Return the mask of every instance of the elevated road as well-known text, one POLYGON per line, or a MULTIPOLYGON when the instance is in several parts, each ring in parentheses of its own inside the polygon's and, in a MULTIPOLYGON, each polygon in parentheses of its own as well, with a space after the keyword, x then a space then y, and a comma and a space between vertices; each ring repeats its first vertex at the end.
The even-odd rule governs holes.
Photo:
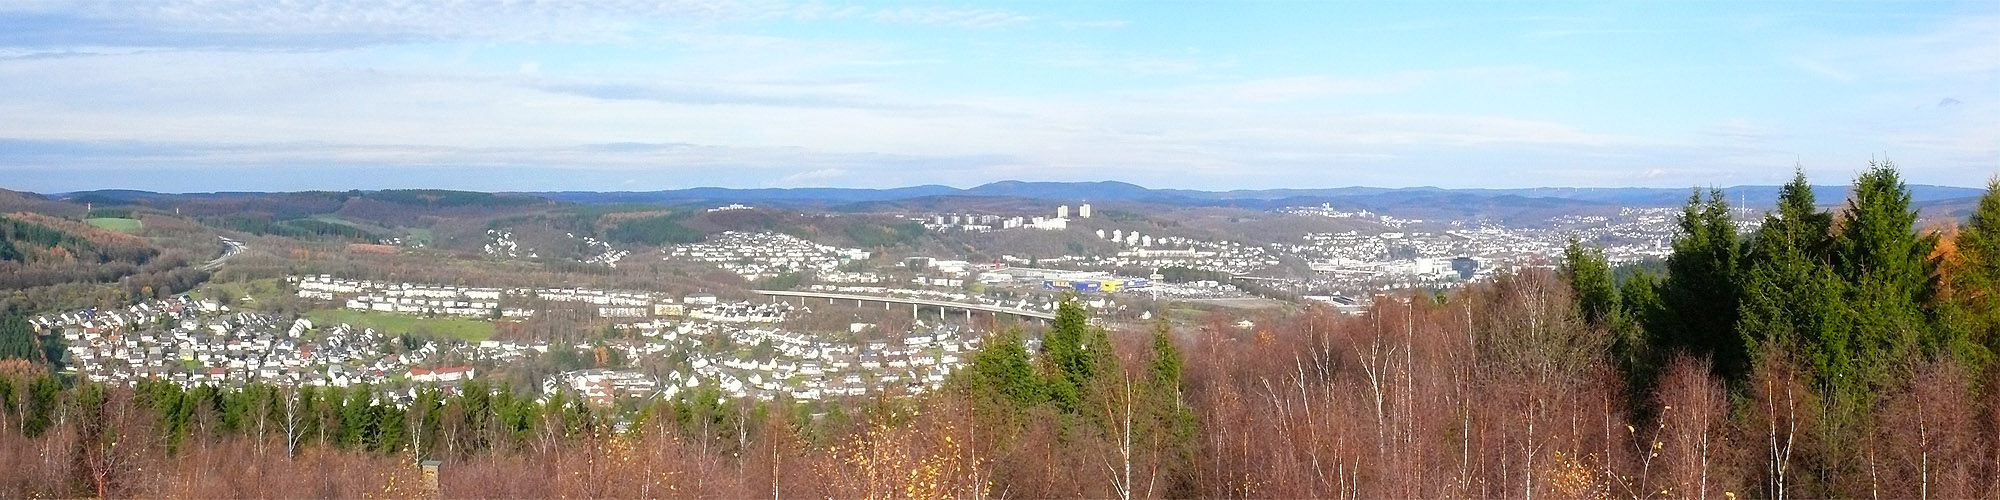
POLYGON ((934 307, 942 309, 955 309, 984 312, 1045 320, 1054 320, 1054 314, 1030 310, 988 305, 910 298, 799 291, 771 290, 753 290, 757 294, 775 297, 791 297, 863 302, 877 302, 899 304, 908 304, 914 307, 934 307))

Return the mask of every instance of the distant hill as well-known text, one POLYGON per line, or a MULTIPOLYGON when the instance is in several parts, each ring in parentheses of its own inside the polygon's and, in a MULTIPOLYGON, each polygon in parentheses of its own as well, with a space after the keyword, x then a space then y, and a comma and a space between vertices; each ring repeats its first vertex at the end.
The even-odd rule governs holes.
POLYGON ((707 187, 685 189, 641 192, 599 192, 575 191, 520 193, 522 194, 578 203, 646 203, 677 204, 699 202, 767 202, 852 203, 874 201, 890 201, 929 196, 962 193, 959 189, 939 184, 887 189, 836 188, 758 188, 746 189, 707 187))
MULTIPOLYGON (((740 189, 711 187, 647 192, 558 192, 520 193, 579 203, 711 203, 752 202, 807 205, 847 205, 851 208, 869 206, 869 202, 894 202, 922 198, 997 197, 1070 201, 1131 201, 1190 206, 1236 206, 1245 208, 1324 203, 1362 199, 1379 203, 1389 199, 1436 200, 1435 196, 1450 195, 1444 201, 1494 200, 1502 204, 1538 199, 1549 199, 1629 206, 1674 206, 1683 203, 1695 188, 1568 188, 1452 189, 1433 187, 1390 188, 1362 187, 1212 191, 1177 189, 1153 189, 1118 181, 1080 182, 1045 182, 1001 181, 964 189, 933 185, 886 189, 810 188, 774 188, 740 189)), ((1722 188, 1729 200, 1758 208, 1773 206, 1780 186, 1736 186, 1722 188)), ((1919 203, 1979 196, 1981 189, 1927 185, 1910 185, 1914 202, 1919 203)), ((1845 198, 1848 186, 1815 186, 1819 201, 1830 206, 1845 198)))
MULTIPOLYGON (((40 196, 17 192, 6 198, 15 206, 62 201, 77 204, 146 206, 162 210, 181 210, 196 216, 234 216, 260 213, 278 221, 331 213, 391 225, 413 224, 416 215, 571 204, 586 206, 636 205, 694 207, 742 203, 762 206, 811 207, 838 212, 911 211, 973 211, 1046 207, 1053 203, 1123 202, 1186 207, 1224 207, 1263 210, 1287 206, 1326 204, 1338 208, 1363 209, 1416 217, 1482 217, 1501 220, 1571 212, 1596 212, 1623 206, 1670 207, 1684 203, 1696 188, 1557 188, 1480 189, 1351 187, 1213 191, 1178 189, 1153 189, 1125 182, 1033 182, 1009 180, 963 189, 938 184, 882 189, 838 188, 766 188, 744 189, 712 187, 642 192, 582 192, 479 193, 436 190, 394 190, 337 192, 168 194, 126 190, 103 190, 40 196)), ((1946 214, 1963 210, 1962 201, 1982 195, 1981 189, 1928 185, 1911 185, 1912 203, 1929 213, 1946 214)), ((1760 210, 1774 206, 1779 186, 1736 186, 1721 188, 1730 202, 1760 210)), ((1848 186, 1815 186, 1821 205, 1836 206, 1847 196, 1848 186)))

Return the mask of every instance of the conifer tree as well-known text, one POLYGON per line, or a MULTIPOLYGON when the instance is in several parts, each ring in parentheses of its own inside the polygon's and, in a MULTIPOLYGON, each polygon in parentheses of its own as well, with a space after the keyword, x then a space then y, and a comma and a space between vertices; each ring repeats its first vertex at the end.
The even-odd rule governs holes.
POLYGON ((1931 340, 1932 329, 1924 308, 1932 298, 1935 265, 1928 259, 1936 239, 1917 235, 1914 228, 1918 213, 1910 207, 1911 195, 1891 163, 1872 163, 1870 169, 1859 176, 1833 242, 1832 264, 1836 272, 1849 283, 1845 301, 1853 312, 1845 319, 1850 328, 1848 338, 1855 362, 1853 379, 1865 384, 1885 384, 1893 362, 1906 361, 1924 342, 1931 340))
MULTIPOLYGON (((1620 313, 1625 320, 1621 327, 1613 330, 1611 349, 1615 359, 1626 376, 1628 384, 1637 389, 1650 389, 1655 357, 1644 326, 1659 324, 1661 320, 1656 319, 1665 313, 1665 307, 1658 295, 1659 281, 1652 272, 1642 269, 1637 271, 1618 288, 1620 313)), ((1646 390, 1635 390, 1633 394, 1647 394, 1646 390)))
POLYGON ((1081 305, 1072 300, 1066 300, 1059 306, 1053 323, 1043 338, 1042 355, 1048 382, 1046 386, 1050 400, 1064 412, 1075 413, 1084 408, 1085 393, 1090 389, 1098 365, 1088 346, 1095 341, 1090 338, 1086 315, 1081 305))
POLYGON ((26 411, 22 418, 22 431, 24 435, 31 438, 38 437, 49 430, 55 423, 55 413, 59 404, 62 389, 61 384, 53 376, 43 375, 30 382, 26 404, 26 411))
POLYGON ((42 364, 42 353, 33 330, 29 323, 16 313, 0 313, 0 359, 24 359, 36 364, 42 364))
POLYGON ((1750 352, 1759 352, 1763 344, 1774 344, 1779 350, 1760 352, 1797 352, 1812 363, 1823 382, 1850 376, 1848 365, 1852 356, 1845 326, 1842 282, 1831 270, 1827 252, 1831 244, 1831 215, 1817 209, 1815 197, 1802 172, 1781 189, 1777 211, 1767 214, 1747 253, 1738 330, 1750 352))
POLYGON ((1952 272, 1954 303, 1963 315, 1971 341, 1991 352, 2000 352, 2000 176, 1989 181, 1987 190, 1980 198, 1964 229, 1956 239, 1957 255, 1952 272))
POLYGON ((1151 343, 1144 387, 1147 422, 1141 442, 1148 442, 1164 480, 1166 498, 1183 498, 1193 495, 1193 468, 1197 448, 1196 427, 1192 409, 1183 398, 1184 385, 1182 370, 1185 363, 1171 336, 1171 327, 1164 318, 1155 325, 1151 343))
POLYGON ((966 370, 968 383, 975 396, 990 402, 1006 402, 1017 412, 1046 400, 1039 381, 1018 330, 1010 329, 989 336, 966 370))
POLYGON ((1601 249, 1584 247, 1578 239, 1571 237, 1564 250, 1565 261, 1561 269, 1563 276, 1569 281, 1579 314, 1589 323, 1602 327, 1609 327, 1620 314, 1617 292, 1614 285, 1609 264, 1601 249))
POLYGON ((1720 189, 1712 189, 1705 201, 1698 193, 1691 195, 1678 220, 1680 234, 1673 243, 1674 253, 1667 261, 1668 275, 1658 291, 1665 313, 1650 317, 1646 328, 1655 362, 1678 351, 1692 355, 1713 357, 1713 370, 1729 379, 1735 379, 1747 369, 1747 353, 1735 329, 1741 294, 1736 275, 1742 249, 1731 216, 1730 208, 1720 189))

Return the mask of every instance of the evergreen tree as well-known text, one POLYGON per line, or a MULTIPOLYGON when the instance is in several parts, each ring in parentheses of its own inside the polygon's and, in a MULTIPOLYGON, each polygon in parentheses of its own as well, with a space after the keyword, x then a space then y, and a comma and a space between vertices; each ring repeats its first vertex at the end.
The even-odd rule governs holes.
POLYGON ((373 408, 374 425, 371 429, 369 449, 375 452, 385 454, 394 454, 401 450, 407 438, 405 425, 406 411, 389 405, 378 405, 373 408))
POLYGON ((1612 353, 1634 390, 1633 394, 1647 394, 1651 384, 1655 356, 1643 325, 1658 324, 1661 320, 1656 319, 1665 313, 1665 307, 1658 295, 1659 281, 1652 272, 1640 268, 1619 287, 1620 316, 1625 319, 1620 326, 1612 331, 1612 353))
POLYGON ((1891 163, 1877 163, 1857 178, 1846 212, 1841 219, 1833 243, 1832 266, 1849 284, 1845 299, 1853 314, 1847 316, 1849 350, 1855 363, 1852 371, 1859 383, 1886 387, 1894 363, 1908 361, 1921 345, 1937 346, 1925 309, 1934 292, 1934 264, 1929 258, 1936 238, 1920 236, 1913 230, 1918 213, 1910 207, 1910 195, 1891 163))
POLYGON ((359 447, 364 449, 370 446, 371 433, 375 430, 375 419, 371 388, 365 384, 352 387, 347 393, 338 416, 340 423, 340 431, 337 440, 340 446, 346 448, 359 447))
POLYGON ((1951 276, 1955 305, 1961 313, 1970 336, 1969 341, 1990 352, 2000 352, 2000 176, 1989 181, 1987 192, 1983 194, 1969 219, 1965 229, 1956 239, 1957 254, 1951 276))
POLYGON ((1561 268, 1561 273, 1568 281, 1573 292, 1573 299, 1580 316, 1593 325, 1607 327, 1613 323, 1619 315, 1618 296, 1612 279, 1610 266, 1601 249, 1584 247, 1577 238, 1571 236, 1564 250, 1564 263, 1561 268))
POLYGON ((320 420, 317 416, 320 412, 321 400, 319 387, 307 385, 296 388, 296 402, 291 414, 285 416, 296 422, 297 432, 296 437, 299 445, 314 442, 324 435, 320 420))
POLYGON ((1028 353, 1022 343, 1019 330, 1010 329, 1004 332, 989 335, 965 371, 967 384, 975 397, 990 402, 1006 402, 1013 410, 1020 411, 1046 400, 1041 383, 1037 378, 1028 353))
POLYGON ((1721 190, 1713 188, 1705 201, 1698 193, 1691 195, 1678 220, 1680 234, 1673 243, 1674 253, 1667 261, 1668 275, 1658 291, 1665 314, 1652 315, 1646 327, 1654 362, 1677 351, 1692 355, 1712 357, 1714 370, 1732 381, 1747 371, 1747 352, 1735 330, 1741 293, 1737 281, 1738 262, 1742 251, 1730 210, 1721 190))
POLYGON ((54 414, 60 402, 61 385, 53 376, 44 375, 30 382, 26 407, 27 411, 23 417, 22 426, 23 434, 31 438, 38 437, 54 425, 54 414))
POLYGON ((1842 299, 1844 284, 1833 272, 1829 264, 1831 215, 1817 209, 1814 195, 1802 172, 1781 189, 1777 211, 1768 215, 1750 243, 1743 281, 1744 293, 1737 328, 1750 352, 1758 352, 1759 346, 1773 343, 1785 352, 1797 352, 1812 363, 1822 382, 1850 378, 1849 364, 1852 357, 1844 315, 1847 308, 1842 299))
POLYGON ((17 313, 0 313, 0 359, 22 359, 38 365, 43 363, 43 354, 31 325, 17 313))
POLYGON ((1065 300, 1058 308, 1055 320, 1043 338, 1042 357, 1048 382, 1046 386, 1050 400, 1063 412, 1076 413, 1083 409, 1085 396, 1095 378, 1098 363, 1087 343, 1094 343, 1083 307, 1072 300, 1065 300))
POLYGON ((1173 341, 1169 324, 1164 318, 1156 323, 1151 341, 1149 359, 1143 387, 1146 422, 1140 441, 1149 444, 1164 476, 1165 496, 1169 498, 1184 498, 1194 496, 1194 468, 1197 449, 1196 426, 1192 410, 1183 397, 1185 386, 1182 376, 1184 361, 1178 348, 1173 341))

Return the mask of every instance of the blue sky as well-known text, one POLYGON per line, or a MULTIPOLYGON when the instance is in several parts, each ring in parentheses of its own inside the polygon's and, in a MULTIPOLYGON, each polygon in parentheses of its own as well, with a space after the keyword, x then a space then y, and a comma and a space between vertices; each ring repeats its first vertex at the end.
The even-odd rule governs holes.
POLYGON ((2000 2, 1392 2, 1388 1, 901 3, 760 0, 604 1, 0 0, 0 187, 47 192, 110 188, 187 191, 427 187, 485 190, 649 190, 694 187, 973 185, 1000 180, 1120 180, 1153 187, 1220 189, 1369 185, 1470 187, 1735 185, 1781 183, 1801 164, 1817 184, 1843 184, 1873 158, 1889 157, 1915 183, 1982 186, 2000 167, 2000 2))

